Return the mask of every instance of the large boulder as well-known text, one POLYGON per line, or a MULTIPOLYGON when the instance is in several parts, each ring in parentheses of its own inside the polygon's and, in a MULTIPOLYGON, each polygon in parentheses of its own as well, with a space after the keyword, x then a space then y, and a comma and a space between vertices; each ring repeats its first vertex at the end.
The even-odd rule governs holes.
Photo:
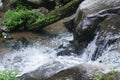
POLYGON ((20 75, 21 80, 45 80, 43 79, 48 80, 92 80, 92 75, 95 73, 100 71, 101 69, 102 71, 102 68, 96 67, 92 65, 88 64, 80 64, 73 67, 71 67, 62 69, 60 69, 64 67, 62 63, 61 65, 61 62, 53 62, 55 63, 50 64, 52 63, 45 65, 44 65, 41 67, 40 67, 33 71, 26 73, 21 76, 20 75))
POLYGON ((95 13, 101 10, 110 8, 119 6, 120 4, 120 0, 108 0, 110 1, 106 0, 101 0, 103 1, 99 0, 84 0, 79 6, 76 13, 75 19, 75 23, 78 22, 77 25, 79 23, 82 17, 81 16, 85 16, 89 15, 93 13, 95 13), (83 14, 84 14, 85 15, 83 15, 83 14))
POLYGON ((81 10, 86 14, 84 15, 88 15, 94 13, 95 13, 103 9, 106 9, 119 6, 120 4, 120 0, 108 0, 110 1, 106 0, 101 0, 103 1, 99 0, 84 0, 79 6, 77 13, 78 12, 81 10))
POLYGON ((104 1, 98 0, 84 0, 80 5, 77 11, 75 19, 75 25, 74 42, 74 46, 75 44, 76 51, 80 50, 80 51, 87 47, 88 46, 79 49, 79 46, 81 46, 82 43, 87 43, 87 44, 92 41, 95 37, 96 35, 95 45, 97 46, 93 54, 92 59, 93 60, 95 60, 105 52, 103 51, 107 51, 109 47, 109 51, 118 51, 120 48, 117 44, 119 44, 120 39, 119 41, 120 35, 119 37, 120 31, 119 29, 120 25, 119 21, 120 15, 120 9, 119 4, 120 6, 120 0, 115 0, 117 1, 112 0, 106 1, 108 0, 102 0, 104 1), (111 48, 110 50, 110 46, 116 46, 116 50, 115 48, 111 48), (102 7, 101 5, 102 3, 102 7))

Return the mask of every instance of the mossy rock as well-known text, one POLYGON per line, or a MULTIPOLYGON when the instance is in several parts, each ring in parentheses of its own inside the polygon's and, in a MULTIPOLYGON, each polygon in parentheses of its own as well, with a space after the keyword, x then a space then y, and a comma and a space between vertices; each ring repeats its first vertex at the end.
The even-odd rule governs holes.
POLYGON ((39 31, 41 30, 46 26, 50 24, 55 22, 56 21, 60 20, 61 18, 65 18, 64 17, 74 13, 76 11, 74 10, 78 8, 77 7, 82 0, 73 0, 71 1, 62 7, 58 9, 56 9, 52 11, 46 15, 39 13, 34 12, 36 11, 31 11, 30 9, 26 9, 23 5, 21 9, 21 7, 19 7, 13 10, 8 10, 5 14, 4 18, 5 20, 3 21, 3 25, 7 26, 7 30, 11 32, 14 31, 21 31, 19 30, 26 31, 26 30, 33 31, 39 31))

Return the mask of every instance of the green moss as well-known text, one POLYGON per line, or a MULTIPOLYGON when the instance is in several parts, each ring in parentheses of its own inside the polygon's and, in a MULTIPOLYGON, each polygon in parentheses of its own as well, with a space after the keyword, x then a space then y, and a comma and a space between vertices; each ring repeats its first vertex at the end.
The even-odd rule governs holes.
POLYGON ((44 16, 40 18, 37 18, 35 22, 31 25, 30 24, 29 30, 39 30, 43 28, 45 26, 54 22, 60 18, 60 14, 58 14, 54 15, 44 16))

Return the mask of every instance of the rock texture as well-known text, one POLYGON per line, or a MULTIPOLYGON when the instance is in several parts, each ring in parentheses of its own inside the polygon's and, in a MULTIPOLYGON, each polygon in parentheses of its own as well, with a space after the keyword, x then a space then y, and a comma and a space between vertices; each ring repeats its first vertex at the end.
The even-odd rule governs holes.
POLYGON ((101 0, 103 1, 99 0, 87 0, 83 1, 80 5, 78 9, 81 10, 82 9, 84 11, 85 15, 92 14, 90 13, 95 13, 103 9, 106 9, 118 6, 120 5, 120 0, 108 0, 110 1, 106 0, 101 0))
MULTIPOLYGON (((99 33, 97 39, 95 43, 97 47, 92 57, 92 60, 95 60, 99 57, 97 56, 101 56, 104 51, 107 50, 108 50, 109 47, 116 44, 119 44, 120 39, 119 41, 120 36, 119 35, 120 33, 119 29, 120 25, 119 22, 120 14, 120 10, 119 3, 120 5, 120 0, 115 0, 117 1, 112 0, 106 1, 108 0, 102 0, 104 1, 98 0, 93 0, 95 1, 90 0, 87 0, 83 1, 83 3, 81 3, 77 11, 75 19, 75 25, 74 42, 76 50, 81 50, 77 47, 79 46, 81 46, 79 45, 83 43, 84 44, 83 42, 87 42, 88 43, 92 41, 97 33, 99 33), (102 5, 102 6, 100 5, 101 3, 102 5), (89 5, 86 5, 87 4, 89 5)), ((116 46, 119 50, 120 47, 116 45, 116 46)), ((112 49, 113 48, 109 49, 112 50, 112 49)), ((85 48, 84 46, 83 48, 85 48)), ((86 46, 87 48, 87 45, 86 46)))
POLYGON ((40 67, 34 71, 27 73, 23 74, 20 78, 23 80, 45 80, 43 79, 48 80, 68 80, 66 79, 71 80, 92 80, 92 78, 91 78, 93 73, 95 73, 95 72, 100 70, 103 68, 99 68, 89 64, 85 64, 77 65, 73 67, 70 67, 70 68, 58 71, 58 69, 60 69, 62 64, 59 62, 54 62, 54 63, 49 65, 45 65, 42 67, 40 67), (50 73, 54 68, 54 72, 50 74, 46 73, 48 72, 50 73))
POLYGON ((79 7, 76 13, 75 22, 77 22, 81 20, 81 18, 80 18, 84 12, 84 15, 82 16, 86 16, 89 15, 93 13, 95 13, 101 10, 110 8, 119 6, 120 4, 120 0, 108 0, 110 1, 106 0, 101 0, 103 1, 99 0, 84 0, 79 6, 79 7))

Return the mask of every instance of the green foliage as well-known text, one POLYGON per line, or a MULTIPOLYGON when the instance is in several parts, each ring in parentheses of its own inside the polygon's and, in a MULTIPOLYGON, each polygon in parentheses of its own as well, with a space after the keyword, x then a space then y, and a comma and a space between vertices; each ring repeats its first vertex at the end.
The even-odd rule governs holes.
POLYGON ((25 4, 24 5, 23 0, 15 0, 12 2, 16 4, 16 8, 21 9, 31 9, 31 6, 27 4, 25 4))
POLYGON ((93 80, 102 80, 103 76, 103 74, 98 73, 97 72, 94 76, 93 80))
POLYGON ((29 30, 37 30, 38 28, 38 30, 51 23, 59 19, 60 18, 60 14, 57 14, 55 15, 41 16, 43 17, 39 16, 36 20, 29 28, 29 30))
POLYGON ((5 14, 3 24, 7 26, 7 30, 9 31, 20 30, 33 30, 37 29, 35 30, 42 29, 40 28, 46 25, 51 23, 59 18, 59 15, 58 14, 54 15, 50 16, 52 15, 46 16, 44 14, 40 13, 36 13, 35 11, 26 9, 25 8, 21 9, 18 8, 14 10, 8 10, 5 14))
POLYGON ((16 1, 17 8, 16 6, 16 9, 9 10, 5 13, 4 17, 4 21, 3 19, 2 24, 8 27, 6 29, 9 31, 25 30, 33 30, 31 31, 41 30, 43 27, 56 21, 59 19, 60 19, 61 15, 59 11, 54 14, 45 15, 39 12, 36 12, 32 10, 31 9, 26 7, 21 1, 22 0, 17 0, 19 1, 14 0, 16 1))
POLYGON ((55 0, 56 6, 61 6, 63 4, 59 1, 61 0, 55 0))
POLYGON ((0 80, 21 80, 16 77, 16 76, 18 73, 18 71, 8 70, 4 70, 6 71, 2 71, 0 74, 0 80))
POLYGON ((119 80, 119 74, 118 70, 115 69, 117 68, 112 68, 109 73, 106 74, 98 73, 95 74, 93 80, 119 80))
POLYGON ((40 13, 36 13, 35 11, 26 9, 26 8, 21 9, 17 8, 14 10, 8 10, 5 14, 3 24, 7 26, 8 31, 19 30, 27 29, 27 27, 31 25, 34 21, 36 21, 37 18, 40 18, 44 16, 44 15, 40 13))

